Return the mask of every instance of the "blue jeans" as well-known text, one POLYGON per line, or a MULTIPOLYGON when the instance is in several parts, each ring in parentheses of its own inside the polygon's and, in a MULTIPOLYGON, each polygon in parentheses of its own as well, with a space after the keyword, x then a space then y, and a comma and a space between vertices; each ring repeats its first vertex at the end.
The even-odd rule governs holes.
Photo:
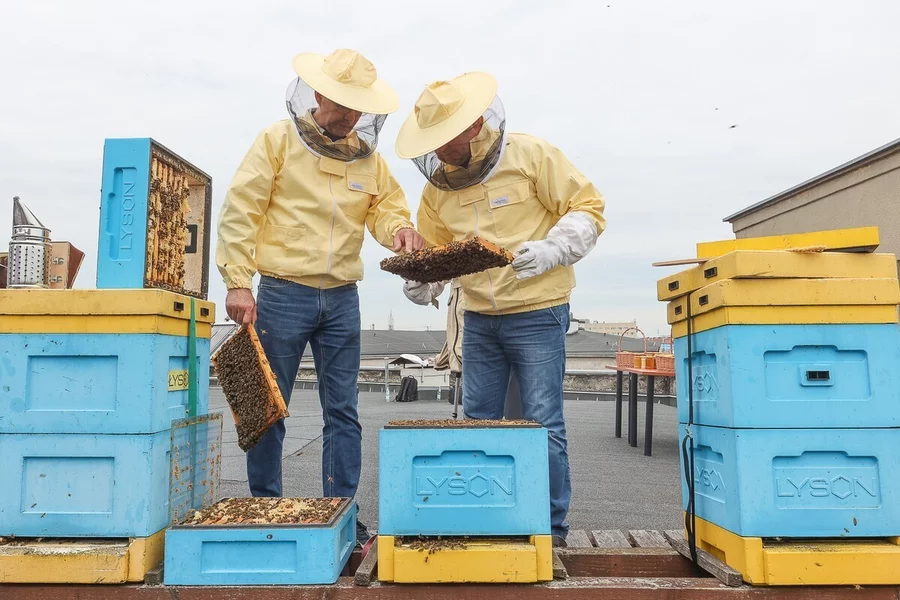
MULTIPOLYGON (((360 364, 361 338, 358 286, 352 284, 333 289, 321 290, 278 279, 263 276, 260 281, 257 300, 258 320, 256 326, 266 356, 272 368, 285 402, 289 403, 303 353, 308 342, 312 350, 318 379, 318 390, 324 418, 322 476, 324 497, 354 497, 357 490, 361 467, 361 428, 358 418, 357 382, 360 364)), ((250 491, 253 496, 281 497, 282 493, 282 455, 285 427, 283 418, 267 431, 256 446, 247 453, 247 469, 250 491)))
POLYGON ((502 419, 511 372, 519 384, 523 419, 537 421, 549 431, 550 511, 552 534, 565 538, 568 532, 567 514, 571 497, 571 488, 563 405, 563 380, 565 369, 565 336, 569 323, 569 308, 565 305, 518 314, 494 316, 465 312, 463 343, 463 408, 466 416, 475 419, 502 419))

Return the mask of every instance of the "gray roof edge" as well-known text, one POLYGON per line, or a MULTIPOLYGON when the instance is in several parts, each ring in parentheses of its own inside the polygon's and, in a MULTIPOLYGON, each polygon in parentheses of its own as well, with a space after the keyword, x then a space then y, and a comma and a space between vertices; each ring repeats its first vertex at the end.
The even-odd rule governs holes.
POLYGON ((900 137, 876 149, 855 158, 823 173, 739 211, 723 219, 723 222, 732 222, 737 219, 762 209, 798 192, 852 170, 871 160, 892 154, 900 150, 900 137))

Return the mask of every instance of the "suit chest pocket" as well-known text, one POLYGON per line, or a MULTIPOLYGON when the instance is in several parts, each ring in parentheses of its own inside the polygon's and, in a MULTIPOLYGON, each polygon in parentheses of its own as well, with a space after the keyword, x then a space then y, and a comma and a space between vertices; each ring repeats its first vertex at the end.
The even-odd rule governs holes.
POLYGON ((373 198, 378 195, 378 190, 376 178, 370 175, 348 173, 341 183, 343 188, 339 204, 347 216, 359 220, 364 220, 367 214, 373 198))
POLYGON ((508 237, 535 227, 542 217, 543 208, 536 199, 532 197, 531 187, 528 181, 521 181, 492 189, 487 191, 486 200, 488 209, 493 219, 495 232, 499 238, 508 237))

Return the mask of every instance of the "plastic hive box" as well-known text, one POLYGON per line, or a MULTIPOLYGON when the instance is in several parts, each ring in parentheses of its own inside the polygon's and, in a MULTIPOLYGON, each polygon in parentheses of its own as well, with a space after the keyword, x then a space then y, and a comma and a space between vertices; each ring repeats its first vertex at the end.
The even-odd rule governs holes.
MULTIPOLYGON (((708 330, 692 336, 693 422, 701 425, 742 428, 803 428, 900 427, 900 328, 895 324, 866 325, 733 325, 708 330)), ((689 421, 687 337, 675 339, 677 404, 679 422, 689 421)))
POLYGON ((166 585, 216 585, 220 586, 334 584, 349 559, 355 544, 357 504, 349 499, 330 522, 320 525, 173 525, 165 534, 165 551, 164 580, 166 585))
POLYGON ((442 428, 387 426, 379 432, 379 534, 392 536, 415 535, 490 535, 501 536, 550 534, 548 431, 536 426, 465 427, 442 428))
POLYGON ((208 289, 211 229, 211 177, 150 138, 105 139, 103 154, 97 276, 97 288, 102 289, 123 289, 160 288, 200 298, 206 298, 208 289))
POLYGON ((5 482, 0 491, 0 536, 41 537, 148 537, 168 525, 169 512, 170 431, 150 435, 32 434, 0 434, 0 480, 5 482))
MULTIPOLYGON (((0 372, 4 372, 0 389, 0 433, 70 433, 115 434, 153 433, 169 429, 172 421, 187 416, 188 341, 186 337, 151 334, 0 334, 0 372)), ((201 370, 198 379, 198 413, 205 414, 209 409, 209 378, 201 370)), ((209 339, 197 339, 199 365, 209 365, 209 339)))
MULTIPOLYGON (((733 429, 693 425, 696 516, 742 537, 779 538, 843 538, 892 537, 900 535, 900 429, 733 429)), ((684 474, 684 458, 679 451, 682 471, 682 506, 687 509, 688 489, 684 474)), ((679 439, 684 441, 686 425, 679 424, 679 439)))

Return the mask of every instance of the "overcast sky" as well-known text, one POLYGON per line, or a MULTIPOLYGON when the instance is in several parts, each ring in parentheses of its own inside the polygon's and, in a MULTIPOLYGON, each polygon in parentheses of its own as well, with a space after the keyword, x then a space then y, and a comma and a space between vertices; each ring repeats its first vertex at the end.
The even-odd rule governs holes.
MULTIPOLYGON (((607 200, 608 228, 591 255, 579 263, 572 307, 576 317, 612 321, 636 319, 648 335, 667 333, 664 305, 655 299, 655 281, 672 271, 651 268, 653 261, 693 256, 695 242, 733 237, 721 218, 900 136, 900 41, 900 1, 756 0, 752 2, 603 0, 598 2, 455 1, 305 2, 190 1, 116 2, 43 0, 0 4, 0 244, 10 235, 12 195, 19 195, 59 240, 69 240, 88 254, 75 287, 94 288, 103 141, 112 137, 152 137, 211 175, 215 218, 235 169, 259 130, 286 115, 283 92, 293 76, 291 60, 295 53, 349 47, 364 53, 401 96, 401 109, 386 121, 379 148, 406 192, 414 215, 424 180, 411 163, 397 158, 392 147, 397 132, 425 83, 476 69, 496 75, 510 130, 543 137, 561 149, 599 188, 607 200)), ((379 271, 378 262, 389 254, 368 236, 363 249, 366 276, 361 285, 363 327, 386 327, 391 308, 398 328, 444 328, 445 311, 411 305, 402 295, 400 278, 379 271)), ((213 266, 209 293, 224 318, 224 285, 213 266)))

